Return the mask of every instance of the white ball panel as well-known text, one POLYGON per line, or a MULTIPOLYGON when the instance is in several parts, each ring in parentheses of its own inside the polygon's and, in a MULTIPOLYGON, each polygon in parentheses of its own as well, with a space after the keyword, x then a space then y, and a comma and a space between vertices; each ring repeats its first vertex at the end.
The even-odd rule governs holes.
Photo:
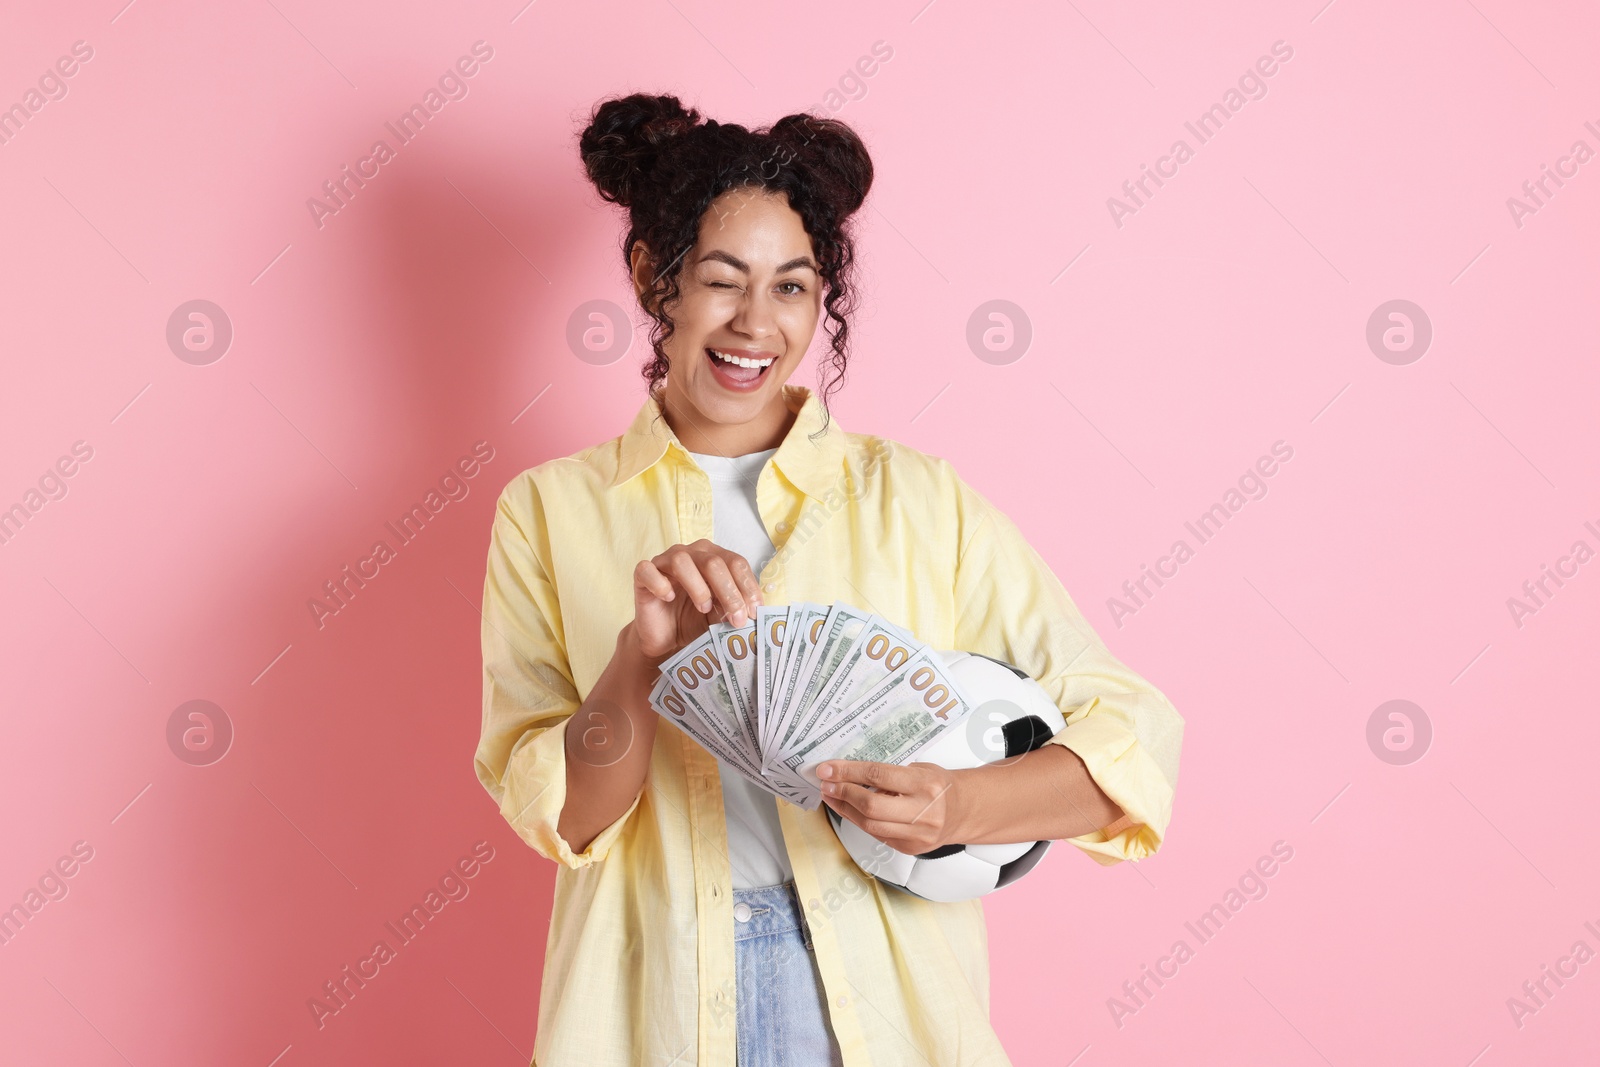
POLYGON ((998 867, 1010 862, 1022 856, 1037 843, 1030 841, 1021 843, 966 845, 966 852, 970 856, 998 867))
POLYGON ((916 862, 915 857, 894 850, 868 834, 854 823, 830 813, 830 819, 834 820, 836 832, 849 853, 863 871, 897 886, 904 886, 916 862))
POLYGON ((996 888, 999 874, 998 867, 967 855, 963 852, 934 859, 917 860, 905 885, 909 890, 927 899, 940 902, 952 902, 968 900, 991 892, 996 888))
POLYGON ((927 762, 952 770, 975 768, 988 762, 977 754, 967 740, 967 731, 958 725, 951 729, 946 729, 915 757, 912 762, 927 762))
MULTIPOLYGON (((1037 850, 1022 860, 1010 871, 1006 885, 1023 878, 1038 865, 1049 850, 1051 841, 1040 841, 1037 850)), ((1002 877, 1007 877, 1006 871, 1002 871, 1002 877)))

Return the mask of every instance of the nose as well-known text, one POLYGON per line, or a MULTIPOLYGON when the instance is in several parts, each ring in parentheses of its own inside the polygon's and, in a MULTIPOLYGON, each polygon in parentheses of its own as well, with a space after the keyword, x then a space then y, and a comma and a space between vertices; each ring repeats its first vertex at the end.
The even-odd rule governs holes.
POLYGON ((775 310, 769 295, 763 292, 754 292, 747 290, 730 325, 738 333, 753 340, 758 340, 775 335, 777 331, 775 310))

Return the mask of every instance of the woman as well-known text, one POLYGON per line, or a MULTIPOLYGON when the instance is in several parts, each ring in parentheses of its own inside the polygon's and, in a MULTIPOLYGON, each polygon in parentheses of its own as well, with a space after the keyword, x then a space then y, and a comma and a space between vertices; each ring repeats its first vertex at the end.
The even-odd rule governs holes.
POLYGON ((484 601, 484 718, 475 771, 509 823, 531 847, 559 864, 540 998, 536 1064, 991 1064, 1008 1062, 989 1022, 987 945, 981 901, 936 904, 877 882, 857 869, 820 808, 808 812, 759 790, 677 729, 661 729, 647 698, 660 663, 720 619, 741 626, 760 605, 841 600, 881 614, 936 648, 982 651, 1021 666, 1057 700, 1068 725, 1045 746, 1012 764, 965 771, 847 761, 822 764, 827 805, 891 847, 916 854, 944 844, 1065 838, 1103 864, 1151 855, 1167 827, 1183 722, 1163 695, 1112 657, 1019 530, 940 459, 879 437, 842 431, 810 388, 787 384, 827 314, 829 387, 844 377, 854 296, 849 220, 865 199, 874 171, 862 142, 841 122, 791 114, 764 131, 705 120, 671 96, 634 95, 601 103, 579 141, 585 167, 601 196, 629 210, 624 254, 641 307, 652 320, 648 399, 623 435, 523 472, 501 492, 491 537, 484 601))

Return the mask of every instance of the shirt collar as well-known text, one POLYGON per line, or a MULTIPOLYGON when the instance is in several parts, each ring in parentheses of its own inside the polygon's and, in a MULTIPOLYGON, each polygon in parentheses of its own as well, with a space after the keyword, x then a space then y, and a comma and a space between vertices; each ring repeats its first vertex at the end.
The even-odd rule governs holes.
MULTIPOLYGON (((813 440, 810 436, 823 428, 824 414, 819 396, 807 386, 786 383, 782 387, 783 400, 790 411, 797 413, 795 421, 771 459, 787 479, 811 497, 821 500, 830 490, 836 490, 845 452, 844 432, 830 415, 828 428, 813 440)), ((651 393, 620 440, 617 467, 609 485, 618 486, 660 461, 672 445, 688 460, 688 451, 666 422, 658 393, 651 393)))

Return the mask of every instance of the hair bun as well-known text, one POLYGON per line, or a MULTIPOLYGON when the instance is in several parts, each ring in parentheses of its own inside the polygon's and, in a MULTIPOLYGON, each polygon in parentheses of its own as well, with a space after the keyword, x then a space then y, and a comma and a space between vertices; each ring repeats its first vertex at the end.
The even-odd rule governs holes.
POLYGON ((664 146, 695 128, 700 118, 698 111, 684 108, 676 96, 635 93, 627 96, 605 100, 596 106, 579 142, 580 154, 589 177, 603 199, 629 207, 641 183, 648 179, 664 146))
POLYGON ((870 156, 864 144, 854 130, 843 122, 806 113, 798 113, 781 118, 769 129, 769 136, 793 152, 803 165, 831 185, 837 202, 843 209, 842 216, 852 214, 862 205, 873 181, 874 173, 870 156))

